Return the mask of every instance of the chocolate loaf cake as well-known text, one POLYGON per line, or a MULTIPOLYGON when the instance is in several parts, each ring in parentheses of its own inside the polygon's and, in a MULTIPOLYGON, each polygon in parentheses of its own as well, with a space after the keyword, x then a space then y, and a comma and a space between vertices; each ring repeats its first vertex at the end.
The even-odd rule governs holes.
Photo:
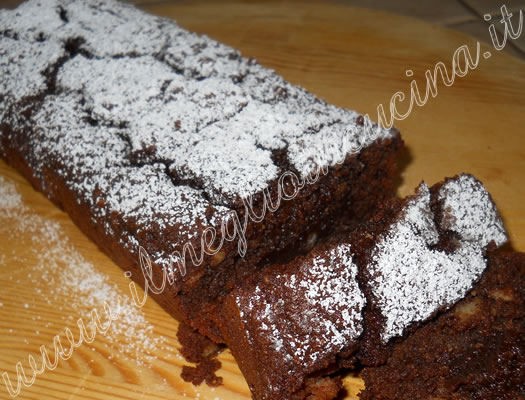
POLYGON ((329 242, 312 250, 308 256, 298 258, 287 264, 275 265, 255 274, 245 283, 226 297, 218 322, 223 337, 236 359, 256 399, 334 399, 338 393, 337 379, 329 376, 342 368, 351 368, 357 359, 364 365, 377 365, 385 362, 394 344, 435 315, 451 307, 471 290, 487 266, 485 252, 488 246, 499 246, 508 239, 493 201, 481 183, 470 175, 460 175, 430 187, 421 184, 414 195, 384 203, 372 219, 352 233, 334 236, 329 242))
POLYGON ((364 314, 364 329, 358 356, 363 365, 378 365, 385 362, 393 343, 410 333, 413 329, 463 298, 478 280, 486 267, 486 250, 491 246, 500 246, 507 241, 506 232, 496 207, 489 194, 480 182, 471 175, 463 174, 440 182, 430 188, 422 182, 415 194, 402 200, 395 200, 384 206, 372 219, 364 230, 354 235, 352 242, 356 261, 359 266, 359 281, 367 299, 367 304, 364 314))
POLYGON ((227 46, 185 30, 172 21, 144 13, 131 6, 113 1, 31 0, 12 10, 0 10, 0 155, 52 201, 67 212, 82 231, 143 286, 148 279, 149 293, 171 314, 218 342, 222 338, 212 318, 218 299, 226 295, 249 274, 274 261, 287 260, 311 247, 318 237, 328 234, 338 219, 351 225, 366 219, 380 202, 392 196, 395 157, 402 145, 398 131, 365 126, 367 121, 355 112, 332 106, 227 46))
POLYGON ((405 340, 395 345, 392 355, 384 366, 366 368, 363 372, 366 388, 360 395, 361 400, 465 399, 474 400, 525 400, 525 253, 493 253, 488 256, 488 267, 479 282, 468 296, 448 311, 419 329, 405 340))
POLYGON ((358 339, 362 331, 362 309, 366 302, 356 280, 357 267, 353 261, 350 244, 341 244, 319 246, 307 256, 299 257, 288 264, 272 266, 257 274, 226 298, 219 320, 219 326, 224 337, 248 383, 255 399, 334 399, 341 389, 339 378, 331 378, 329 374, 338 370, 338 358, 347 357, 355 353, 358 339))

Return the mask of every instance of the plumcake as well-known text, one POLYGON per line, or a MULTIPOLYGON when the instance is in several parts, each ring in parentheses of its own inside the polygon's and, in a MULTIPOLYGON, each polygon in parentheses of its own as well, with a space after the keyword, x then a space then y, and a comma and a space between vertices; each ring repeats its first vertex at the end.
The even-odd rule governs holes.
POLYGON ((29 0, 13 10, 0 10, 0 155, 58 206, 66 211, 83 232, 140 284, 149 286, 149 293, 171 314, 219 343, 221 336, 212 319, 217 302, 249 274, 274 261, 287 260, 311 247, 319 237, 329 234, 339 219, 352 225, 366 219, 378 203, 392 196, 396 156, 403 144, 397 130, 380 128, 358 114, 329 104, 227 46, 179 27, 174 21, 145 13, 129 5, 115 1, 83 0, 29 0))

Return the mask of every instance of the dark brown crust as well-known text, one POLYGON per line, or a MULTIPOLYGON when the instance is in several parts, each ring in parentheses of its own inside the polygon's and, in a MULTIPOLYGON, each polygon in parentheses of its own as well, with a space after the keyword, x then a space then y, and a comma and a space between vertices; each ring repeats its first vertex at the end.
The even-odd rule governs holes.
POLYGON ((330 240, 324 244, 316 246, 308 255, 298 257, 286 264, 276 264, 250 276, 243 285, 227 296, 216 321, 225 339, 248 383, 255 399, 334 399, 341 388, 338 380, 330 375, 340 369, 339 362, 342 357, 349 361, 356 350, 358 337, 361 327, 361 309, 357 302, 361 295, 356 283, 349 280, 341 283, 345 289, 334 290, 338 285, 334 280, 324 281, 318 274, 322 271, 330 271, 327 276, 346 277, 351 266, 341 258, 328 266, 316 267, 318 260, 331 258, 334 250, 339 249, 340 242, 330 240), (299 293, 306 287, 317 294, 321 303, 339 296, 356 300, 355 304, 340 304, 345 310, 357 320, 355 337, 351 340, 348 332, 335 334, 316 329, 319 323, 328 322, 334 330, 344 329, 337 314, 343 311, 339 308, 315 308, 299 293), (302 347, 304 339, 309 341, 303 345, 309 349, 303 353, 295 350, 302 347), (347 338, 345 343, 339 342, 343 336, 347 338), (276 350, 275 345, 280 341, 280 349, 276 350), (295 343, 291 348, 285 341, 295 343), (309 271, 321 268, 313 274, 309 271), (310 316, 305 320, 304 315, 310 316))
MULTIPOLYGON (((349 156, 344 164, 336 169, 332 169, 315 184, 305 186, 293 201, 282 202, 280 208, 274 213, 267 213, 263 222, 258 224, 250 224, 247 231, 248 249, 249 253, 244 257, 240 257, 235 251, 228 254, 224 262, 214 267, 215 273, 208 275, 209 279, 199 280, 197 288, 190 288, 197 296, 184 292, 177 300, 181 309, 194 321, 193 327, 220 342, 220 336, 216 329, 212 320, 203 319, 202 315, 217 315, 217 293, 221 298, 234 288, 255 270, 270 264, 285 262, 309 250, 312 244, 310 236, 324 237, 333 232, 341 222, 351 226, 355 226, 368 218, 380 202, 393 197, 393 181, 396 170, 395 160, 402 146, 401 138, 397 134, 394 138, 373 144, 356 156, 349 156), (215 288, 220 285, 223 290, 215 288)), ((244 210, 239 210, 240 216, 244 215, 244 210)))
POLYGON ((422 327, 405 340, 394 346, 393 355, 384 366, 364 369, 363 375, 367 389, 359 395, 362 400, 464 399, 479 400, 525 400, 525 253, 492 253, 489 257, 489 265, 482 278, 473 291, 453 308, 422 327))
MULTIPOLYGON (((393 195, 394 157, 403 144, 397 132, 382 130, 380 136, 392 138, 373 144, 367 133, 354 121, 359 115, 331 106, 302 89, 290 85, 272 71, 262 67, 255 60, 243 58, 237 51, 203 36, 191 33, 166 20, 148 15, 130 6, 116 3, 108 10, 103 3, 77 1, 58 11, 38 2, 29 3, 15 11, 2 14, 3 22, 9 26, 2 38, 9 60, 2 64, 4 84, 15 69, 20 74, 20 89, 2 85, 0 154, 3 158, 57 205, 68 213, 79 228, 135 280, 144 286, 144 278, 139 263, 139 244, 167 270, 173 253, 189 243, 199 255, 204 225, 217 229, 228 211, 237 211, 242 222, 244 212, 241 199, 253 193, 255 213, 262 214, 261 191, 268 189, 276 195, 277 174, 286 171, 302 176, 308 169, 294 162, 294 146, 310 145, 307 139, 292 143, 286 141, 266 148, 262 141, 255 141, 234 163, 262 151, 267 155, 256 163, 261 169, 236 183, 243 173, 225 179, 199 170, 212 163, 229 173, 235 170, 224 155, 214 156, 217 145, 212 145, 222 134, 202 141, 211 156, 181 165, 175 162, 184 159, 177 150, 169 156, 155 152, 157 144, 134 134, 131 125, 143 119, 136 114, 98 114, 93 105, 99 98, 104 109, 114 110, 117 103, 130 101, 128 89, 138 96, 131 102, 143 111, 158 98, 158 108, 170 107, 173 101, 188 101, 191 111, 188 116, 170 123, 166 115, 158 120, 167 123, 162 129, 175 135, 189 122, 191 135, 214 124, 225 133, 232 132, 227 124, 240 115, 249 103, 271 106, 266 113, 313 116, 315 124, 297 125, 306 139, 325 134, 324 127, 348 133, 352 146, 361 141, 369 145, 357 155, 349 157, 343 165, 332 169, 315 184, 305 187, 293 201, 283 201, 275 213, 267 212, 263 223, 249 223, 246 233, 248 253, 244 258, 237 253, 237 240, 224 242, 220 252, 179 274, 175 267, 176 281, 157 296, 149 292, 170 314, 217 341, 222 338, 209 316, 218 300, 230 291, 248 274, 272 261, 283 260, 309 248, 313 238, 333 231, 336 220, 345 219, 353 223, 366 216, 375 203, 393 195), (132 75, 155 81, 155 77, 144 73, 142 65, 167 72, 153 97, 143 86, 124 74, 126 84, 119 84, 113 75, 111 87, 120 93, 111 105, 101 98, 106 81, 87 89, 102 73, 91 74, 95 60, 114 65, 140 63, 132 75), (150 176, 162 177, 168 189, 178 194, 175 203, 167 202, 170 211, 157 211, 163 203, 163 193, 156 193, 155 201, 146 194, 134 195, 130 209, 106 206, 125 203, 119 194, 112 198, 111 191, 119 181, 132 187, 129 175, 136 172, 145 194, 150 176), (192 104, 196 101, 194 89, 183 91, 188 84, 206 87, 201 94, 206 101, 201 105, 213 118, 204 118, 192 104), (264 175, 261 171, 267 164, 276 170, 247 192, 248 181, 264 175), (215 110, 214 99, 220 103, 233 97, 236 92, 239 96, 234 105, 215 110), (56 54, 47 61, 45 53, 34 52, 32 47, 52 50, 56 54), (82 75, 83 82, 69 75, 68 66, 82 75), (27 87, 33 77, 45 78, 34 87, 27 87), (30 15, 46 14, 45 24, 30 15), (221 185, 205 187, 210 178, 221 185), (112 47, 99 38, 112 37, 112 47), (123 23, 130 35, 119 33, 123 23), (302 170, 301 174, 291 168, 290 163, 302 170), (151 207, 145 220, 142 210, 151 207), (168 90, 170 82, 181 86, 168 90), (195 205, 185 195, 191 192, 195 205), (20 70, 25 61, 31 68, 20 70), (135 139, 142 144, 134 148, 135 139)), ((316 141, 323 160, 308 160, 326 166, 335 156, 329 147, 323 148, 321 136, 316 141)), ((240 132, 257 135, 257 129, 252 129, 253 115, 249 114, 239 127, 240 132)), ((153 281, 160 282, 162 277, 161 265, 153 265, 153 281)), ((142 133, 151 129, 136 127, 142 133)), ((239 143, 232 139, 232 148, 239 143)), ((186 143, 195 143, 188 137, 186 143)))
MULTIPOLYGON (((164 309, 178 320, 186 323, 217 342, 223 341, 213 321, 208 316, 216 312, 217 299, 226 294, 253 271, 273 261, 284 261, 305 250, 305 244, 309 235, 325 235, 333 231, 340 221, 353 225, 367 217, 378 203, 393 195, 393 180, 395 173, 395 159, 403 144, 397 133, 393 138, 376 142, 357 155, 349 156, 343 165, 331 170, 314 184, 305 186, 293 201, 283 201, 275 213, 268 212, 262 223, 249 223, 246 233, 248 252, 245 257, 240 257, 236 248, 237 242, 226 242, 223 248, 224 258, 218 263, 211 257, 207 257, 204 262, 182 281, 173 286, 167 285, 165 290, 160 294, 149 293, 164 309)), ((77 226, 107 254, 121 268, 132 273, 132 278, 144 288, 144 277, 140 267, 139 254, 126 248, 104 229, 104 222, 108 223, 115 232, 126 230, 127 226, 118 214, 111 215, 104 221, 93 222, 94 211, 89 204, 82 202, 52 166, 45 169, 43 180, 38 179, 31 170, 26 147, 33 128, 28 127, 21 131, 11 131, 10 126, 3 124, 1 138, 5 161, 23 174, 36 189, 42 192, 59 207, 68 213, 77 226)), ((153 265, 153 282, 162 283, 162 268, 153 265)), ((256 198, 254 209, 260 212, 261 204, 256 198)), ((149 243, 149 238, 136 237, 139 242, 149 243)), ((201 244, 196 240, 193 245, 198 253, 201 244)), ((239 209, 241 219, 245 210, 239 209)))

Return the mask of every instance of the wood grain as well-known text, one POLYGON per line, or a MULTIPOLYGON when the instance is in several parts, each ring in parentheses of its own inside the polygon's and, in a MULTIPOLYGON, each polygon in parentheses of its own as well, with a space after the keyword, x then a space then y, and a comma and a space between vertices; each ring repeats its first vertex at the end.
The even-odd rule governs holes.
MULTIPOLYGON (((449 66, 455 49, 466 43, 473 50, 476 42, 462 34, 407 18, 361 9, 337 6, 246 3, 210 3, 149 8, 153 12, 177 19, 184 27, 201 32, 240 49, 245 55, 257 57, 262 63, 275 69, 293 83, 299 84, 335 104, 367 112, 375 118, 377 104, 387 105, 395 91, 408 91, 411 78, 404 75, 407 69, 413 70, 419 86, 424 87, 423 74, 440 60, 449 66)), ((398 193, 406 196, 422 179, 430 184, 460 172, 471 172, 484 182, 496 201, 507 226, 515 249, 525 250, 525 210, 522 203, 525 193, 525 131, 523 127, 525 106, 525 64, 484 44, 481 51, 492 50, 492 57, 480 60, 479 66, 449 87, 439 86, 439 94, 422 107, 417 107, 407 119, 397 122, 409 149, 404 161, 398 193)), ((88 293, 64 282, 72 266, 66 263, 46 264, 54 261, 75 260, 74 272, 85 269, 84 261, 111 287, 112 295, 129 295, 128 280, 116 266, 79 232, 66 215, 33 190, 19 174, 0 161, 0 176, 21 194, 25 210, 15 218, 0 213, 0 371, 8 371, 13 380, 17 361, 28 367, 27 356, 32 353, 38 362, 39 345, 51 346, 55 335, 63 334, 67 326, 76 334, 75 321, 81 317, 88 321, 86 313, 95 305, 100 308, 100 303, 90 301, 88 293), (51 241, 41 228, 52 224, 58 236, 51 241), (60 254, 47 254, 58 241, 62 244, 60 254)), ((98 335, 93 343, 79 346, 68 361, 60 361, 56 370, 41 373, 31 387, 22 389, 20 399, 134 399, 151 398, 249 399, 249 390, 229 352, 222 354, 224 385, 215 389, 202 385, 196 388, 182 381, 178 375, 184 362, 178 353, 175 335, 177 323, 150 299, 142 309, 136 311, 132 322, 122 317, 106 335, 98 335)), ((362 386, 360 378, 348 376, 345 380, 347 399, 354 399, 362 386)), ((0 399, 10 398, 0 379, 0 399)))

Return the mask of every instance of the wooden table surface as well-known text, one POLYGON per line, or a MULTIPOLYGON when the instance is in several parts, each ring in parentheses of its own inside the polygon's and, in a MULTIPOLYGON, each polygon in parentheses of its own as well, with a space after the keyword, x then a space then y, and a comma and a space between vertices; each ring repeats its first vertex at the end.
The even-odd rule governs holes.
MULTIPOLYGON (((291 82, 301 85, 332 103, 366 112, 376 119, 378 105, 382 103, 387 111, 393 94, 401 90, 409 95, 410 82, 415 78, 420 89, 425 87, 424 72, 442 61, 450 70, 453 53, 464 44, 475 54, 476 41, 462 34, 407 18, 372 11, 341 6, 266 4, 255 2, 247 5, 231 3, 150 7, 150 11, 177 19, 182 26, 203 33, 240 49, 245 55, 257 57, 262 63, 275 69, 291 82), (414 77, 406 77, 405 70, 413 70, 414 77)), ((0 162, 0 229, 0 372, 8 371, 16 389, 15 366, 20 361, 31 378, 28 356, 32 354, 40 367, 39 347, 44 345, 52 351, 54 335, 63 335, 67 327, 78 338, 76 322, 80 317, 87 325, 90 309, 102 309, 103 300, 113 304, 120 294, 124 303, 129 300, 129 282, 120 269, 83 236, 66 215, 33 190, 17 172, 0 162)), ((470 172, 483 181, 498 205, 509 232, 514 250, 525 250, 525 102, 525 63, 495 50, 490 44, 481 44, 481 53, 491 51, 491 58, 481 57, 477 66, 449 87, 439 84, 437 96, 421 107, 415 106, 408 118, 396 122, 409 149, 403 159, 398 193, 406 196, 423 179, 429 184, 460 172, 470 172)), ((22 388, 19 399, 248 399, 251 394, 228 350, 221 356, 224 385, 215 389, 202 385, 196 388, 182 381, 179 375, 183 361, 177 350, 176 323, 150 298, 145 306, 115 321, 106 335, 98 334, 92 343, 81 343, 67 361, 60 360, 56 369, 42 371, 32 384, 22 388)), ((358 376, 345 378, 348 399, 354 399, 362 384, 358 376)), ((4 382, 0 379, 0 399, 10 398, 4 382)), ((398 112, 404 112, 407 107, 400 103, 398 112)))

